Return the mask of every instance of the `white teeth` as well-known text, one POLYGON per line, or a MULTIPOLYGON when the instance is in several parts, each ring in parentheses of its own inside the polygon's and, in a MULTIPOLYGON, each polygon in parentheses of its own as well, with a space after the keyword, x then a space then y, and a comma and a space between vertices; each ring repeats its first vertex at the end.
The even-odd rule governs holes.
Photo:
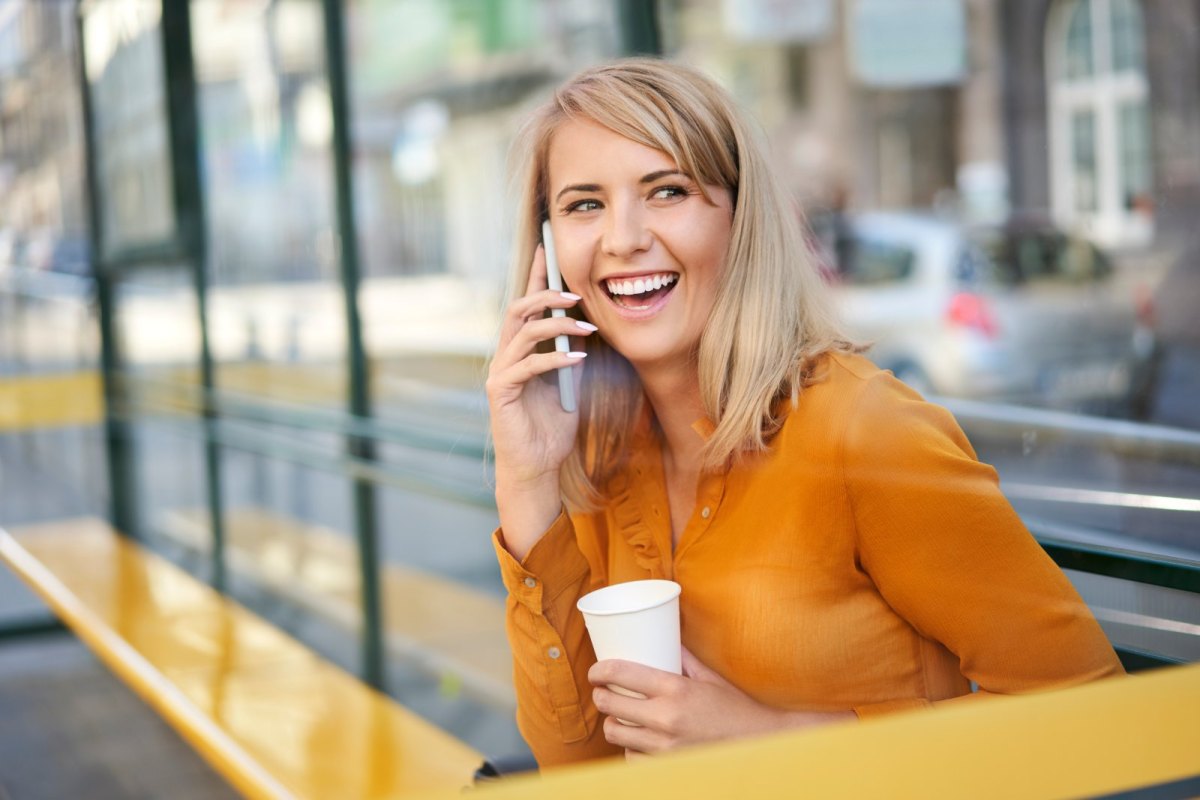
POLYGON ((612 295, 630 295, 641 294, 659 289, 674 283, 678 276, 674 274, 658 274, 630 280, 610 280, 606 282, 608 290, 612 295))

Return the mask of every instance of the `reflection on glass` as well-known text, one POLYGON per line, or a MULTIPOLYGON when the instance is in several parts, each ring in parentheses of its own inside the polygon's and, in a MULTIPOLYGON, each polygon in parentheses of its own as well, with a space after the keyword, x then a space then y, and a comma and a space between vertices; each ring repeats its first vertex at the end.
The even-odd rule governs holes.
MULTIPOLYGON (((118 281, 114 289, 118 347, 123 359, 118 377, 129 400, 132 465, 137 533, 159 542, 197 554, 208 552, 212 541, 205 516, 207 487, 199 409, 199 321, 195 291, 190 274, 181 267, 145 268, 118 281)), ((199 559, 193 562, 206 572, 208 565, 199 559)))
POLYGON ((92 92, 91 102, 98 183, 104 202, 102 241, 107 252, 116 253, 133 246, 161 244, 174 235, 174 207, 171 186, 171 166, 161 33, 161 5, 150 0, 95 0, 83 5, 83 26, 87 76, 92 92))
MULTIPOLYGON (((100 352, 91 254, 87 242, 87 208, 84 183, 84 142, 73 3, 0 3, 0 526, 105 513, 108 490, 102 430, 103 401, 97 367, 100 352)), ((0 577, 0 612, 41 613, 40 605, 20 603, 12 582, 0 577)))
MULTIPOLYGON (((349 532, 353 529, 349 482, 342 475, 313 470, 265 452, 223 447, 221 457, 223 510, 222 516, 234 593, 241 601, 354 673, 361 671, 357 634, 362 624, 360 572, 355 541, 349 532)), ((262 435, 263 426, 243 426, 246 438, 253 440, 262 435)))
POLYGON ((191 3, 209 238, 209 333, 220 388, 340 408, 344 406, 343 360, 346 349, 345 315, 334 245, 332 167, 329 151, 332 124, 325 75, 321 5, 307 0, 289 0, 267 4, 191 3))
POLYGON ((364 279, 359 297, 366 343, 372 362, 373 402, 380 416, 413 419, 425 406, 444 409, 441 427, 452 430, 460 423, 478 428, 484 363, 497 325, 507 261, 506 178, 508 148, 526 113, 555 80, 571 70, 616 54, 615 3, 554 3, 543 0, 485 3, 359 0, 348 4, 349 52, 353 97, 356 206, 364 279))

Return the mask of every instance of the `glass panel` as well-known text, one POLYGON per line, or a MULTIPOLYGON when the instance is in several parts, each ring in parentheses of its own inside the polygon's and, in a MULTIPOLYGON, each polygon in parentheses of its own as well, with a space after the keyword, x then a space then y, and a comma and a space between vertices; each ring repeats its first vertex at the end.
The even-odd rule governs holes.
POLYGON ((1152 203, 1150 195, 1152 189, 1150 164, 1151 156, 1148 125, 1149 121, 1145 101, 1122 103, 1118 108, 1118 130, 1120 154, 1120 186, 1122 207, 1127 210, 1149 213, 1152 203))
POLYGON ((184 565, 207 577, 210 565, 202 556, 211 551, 211 536, 207 523, 207 481, 203 440, 204 430, 199 417, 200 399, 199 353, 200 341, 198 309, 192 276, 181 266, 146 267, 123 277, 115 286, 116 337, 123 364, 118 376, 129 396, 132 465, 137 533, 158 546, 184 558, 184 565))
POLYGON ((355 0, 347 5, 354 118, 356 208, 364 277, 360 300, 366 344, 372 359, 374 406, 382 418, 411 419, 414 403, 436 401, 428 387, 448 394, 444 404, 452 410, 467 402, 468 414, 440 420, 447 429, 461 423, 480 429, 480 404, 471 400, 482 386, 483 365, 498 323, 509 238, 505 216, 506 160, 512 138, 531 105, 541 99, 549 86, 573 70, 616 54, 615 3, 552 3, 541 0, 502 2, 459 2, 355 0))
MULTIPOLYGON (((360 631, 362 623, 360 570, 353 524, 350 483, 337 471, 314 470, 272 453, 269 449, 224 448, 221 455, 223 514, 231 591, 241 602, 299 638, 327 658, 355 674, 362 674, 360 631)), ((261 444, 265 433, 286 439, 295 432, 287 427, 230 425, 231 438, 261 444)), ((325 445, 336 450, 339 438, 331 435, 325 445)))
POLYGON ((480 544, 497 524, 481 462, 488 423, 482 389, 485 366, 501 310, 510 238, 506 207, 508 152, 521 123, 554 84, 575 70, 617 54, 616 3, 567 3, 532 0, 472 2, 354 0, 347 5, 357 223, 364 278, 359 300, 372 371, 373 406, 383 425, 395 433, 378 448, 381 462, 420 479, 412 489, 380 488, 379 510, 389 681, 399 699, 489 754, 524 751, 514 727, 508 659, 503 639, 500 586, 493 553, 480 544), (479 635, 497 644, 502 678, 461 661, 479 635), (422 601, 413 597, 414 587, 429 592, 444 609, 436 635, 421 632, 422 601), (493 627, 480 633, 483 618, 493 627))
MULTIPOLYGON (((84 132, 75 55, 77 45, 72 5, 60 3, 7 5, 0 14, 0 208, 0 527, 106 512, 108 488, 103 447, 101 386, 98 375, 99 347, 91 257, 87 245, 87 202, 84 184, 84 132)), ((7 609, 9 581, 0 577, 0 609, 7 609)))
POLYGON ((344 408, 346 335, 344 304, 334 241, 330 107, 325 75, 321 3, 310 0, 285 0, 267 4, 193 2, 191 7, 209 234, 210 338, 220 388, 253 395, 282 397, 311 404, 344 408))
POLYGON ((1080 78, 1092 76, 1094 70, 1093 61, 1093 44, 1091 0, 1076 0, 1068 11, 1068 19, 1065 55, 1065 78, 1080 78))
POLYGON ((1144 68, 1143 40, 1144 36, 1142 15, 1139 3, 1135 0, 1110 0, 1113 52, 1113 72, 1131 71, 1142 72, 1144 68))
POLYGON ((95 0, 82 5, 87 77, 90 84, 98 188, 104 199, 102 242, 108 254, 141 245, 161 244, 175 236, 174 204, 171 180, 171 158, 165 92, 160 3, 153 0, 95 0))
POLYGON ((1070 119, 1071 124, 1072 182, 1074 188, 1073 201, 1075 211, 1086 212, 1096 211, 1098 204, 1098 191, 1095 140, 1095 112, 1088 110, 1072 112, 1070 119))
POLYGON ((1071 571, 1067 575, 1093 611, 1111 641, 1117 646, 1163 655, 1186 662, 1200 662, 1200 595, 1182 591, 1071 571))

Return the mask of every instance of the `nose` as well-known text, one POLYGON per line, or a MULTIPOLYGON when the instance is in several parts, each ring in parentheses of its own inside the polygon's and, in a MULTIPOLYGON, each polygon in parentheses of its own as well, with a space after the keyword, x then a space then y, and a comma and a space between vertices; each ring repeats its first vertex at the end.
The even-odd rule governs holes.
POLYGON ((613 202, 610 205, 600 247, 605 254, 616 258, 627 259, 639 252, 649 249, 652 240, 652 236, 644 218, 644 211, 638 202, 613 202))

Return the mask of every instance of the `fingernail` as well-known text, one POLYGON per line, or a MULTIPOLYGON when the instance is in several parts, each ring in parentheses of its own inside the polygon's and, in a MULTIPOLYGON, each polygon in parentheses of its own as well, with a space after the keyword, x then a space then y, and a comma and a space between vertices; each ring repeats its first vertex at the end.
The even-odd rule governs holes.
POLYGON ((568 358, 577 359, 581 359, 586 357, 588 353, 584 352, 573 351, 566 354, 568 358))
POLYGON ((587 322, 583 321, 576 321, 577 326, 582 329, 592 332, 598 330, 597 326, 587 322))
POLYGON ((581 296, 568 292, 561 292, 561 296, 566 299, 574 301, 577 301, 581 299, 581 296))

